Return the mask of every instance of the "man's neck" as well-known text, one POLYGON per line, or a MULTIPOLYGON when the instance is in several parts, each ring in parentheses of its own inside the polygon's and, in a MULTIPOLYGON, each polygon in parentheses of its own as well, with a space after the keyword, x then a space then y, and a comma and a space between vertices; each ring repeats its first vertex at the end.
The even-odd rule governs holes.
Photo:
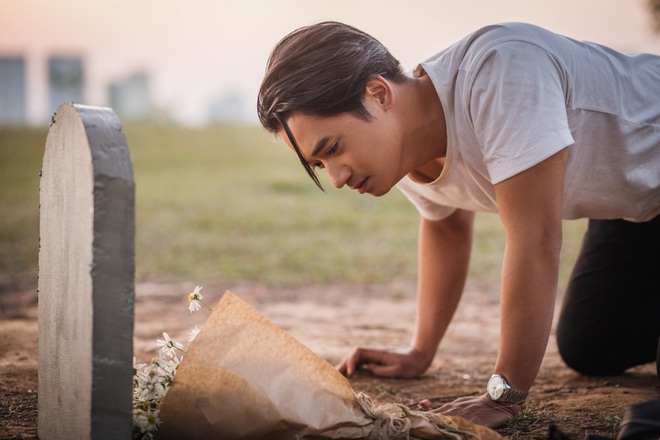
POLYGON ((423 74, 402 85, 409 90, 402 94, 406 99, 404 104, 403 125, 405 132, 407 161, 410 165, 410 173, 416 170, 420 173, 427 176, 433 180, 438 177, 442 169, 443 159, 446 155, 447 138, 444 112, 435 88, 428 75, 423 74))

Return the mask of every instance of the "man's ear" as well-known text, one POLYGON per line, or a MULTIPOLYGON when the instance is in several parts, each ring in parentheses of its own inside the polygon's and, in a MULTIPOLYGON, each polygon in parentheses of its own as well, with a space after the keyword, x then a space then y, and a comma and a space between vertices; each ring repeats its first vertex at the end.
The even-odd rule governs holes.
POLYGON ((379 75, 376 76, 367 83, 365 90, 365 100, 372 99, 384 110, 389 110, 394 105, 394 96, 392 88, 388 81, 379 75))

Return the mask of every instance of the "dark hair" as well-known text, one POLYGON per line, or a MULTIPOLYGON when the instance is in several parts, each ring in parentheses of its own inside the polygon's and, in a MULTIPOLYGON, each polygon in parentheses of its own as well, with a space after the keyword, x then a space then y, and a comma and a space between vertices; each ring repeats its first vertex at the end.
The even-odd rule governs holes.
POLYGON ((302 153, 285 120, 295 113, 318 116, 335 116, 345 112, 350 112, 365 120, 370 120, 371 116, 365 107, 363 101, 366 85, 373 77, 378 75, 397 83, 403 82, 407 79, 400 64, 378 40, 353 27, 339 22, 327 21, 298 29, 284 37, 274 48, 267 62, 266 72, 259 91, 257 106, 258 115, 262 126, 272 133, 284 130, 301 162, 318 187, 322 189, 318 178, 302 153))

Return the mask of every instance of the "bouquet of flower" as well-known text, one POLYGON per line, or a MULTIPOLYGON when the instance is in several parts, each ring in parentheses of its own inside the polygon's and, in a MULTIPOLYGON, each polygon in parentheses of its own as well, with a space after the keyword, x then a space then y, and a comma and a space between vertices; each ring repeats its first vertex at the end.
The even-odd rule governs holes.
MULTIPOLYGON (((138 396, 159 397, 141 405, 136 420, 153 417, 154 423, 143 428, 137 424, 140 434, 149 438, 162 419, 162 426, 158 433, 159 439, 322 439, 375 439, 388 440, 401 439, 416 440, 449 439, 496 440, 501 438, 496 432, 456 417, 411 410, 403 404, 375 405, 366 394, 355 394, 346 378, 327 362, 312 352, 230 292, 226 292, 187 351, 183 360, 175 360, 182 347, 166 335, 160 342, 162 354, 167 354, 170 358, 152 363, 152 379, 141 376, 148 384, 135 388, 147 388, 138 396), (159 380, 153 378, 162 373, 159 380)), ((204 305, 197 289, 189 298, 191 311, 204 305)))
MULTIPOLYGON (((162 423, 159 416, 161 403, 173 381, 177 370, 185 353, 183 345, 170 337, 167 332, 163 332, 163 339, 157 339, 157 346, 160 347, 159 356, 153 359, 150 364, 142 363, 138 364, 134 356, 133 361, 133 440, 152 440, 154 435, 162 423)), ((211 311, 213 310, 204 301, 201 292, 202 287, 198 286, 188 296, 190 313, 201 309, 203 305, 211 311)), ((196 325, 190 332, 188 341, 192 342, 201 331, 196 325)))

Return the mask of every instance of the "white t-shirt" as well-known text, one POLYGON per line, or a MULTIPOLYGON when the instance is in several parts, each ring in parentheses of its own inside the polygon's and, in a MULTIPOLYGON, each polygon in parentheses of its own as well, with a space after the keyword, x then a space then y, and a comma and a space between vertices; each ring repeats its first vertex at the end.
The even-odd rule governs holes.
POLYGON ((414 182, 407 175, 397 185, 426 219, 438 220, 448 216, 457 208, 473 211, 497 212, 494 185, 530 168, 568 146, 569 155, 563 195, 563 218, 570 219, 585 217, 602 219, 623 218, 635 221, 646 221, 660 214, 660 57, 647 54, 625 55, 596 44, 576 41, 528 24, 511 23, 486 27, 474 33, 420 65, 431 79, 442 104, 447 124, 447 154, 441 175, 433 182, 426 184, 414 182))

